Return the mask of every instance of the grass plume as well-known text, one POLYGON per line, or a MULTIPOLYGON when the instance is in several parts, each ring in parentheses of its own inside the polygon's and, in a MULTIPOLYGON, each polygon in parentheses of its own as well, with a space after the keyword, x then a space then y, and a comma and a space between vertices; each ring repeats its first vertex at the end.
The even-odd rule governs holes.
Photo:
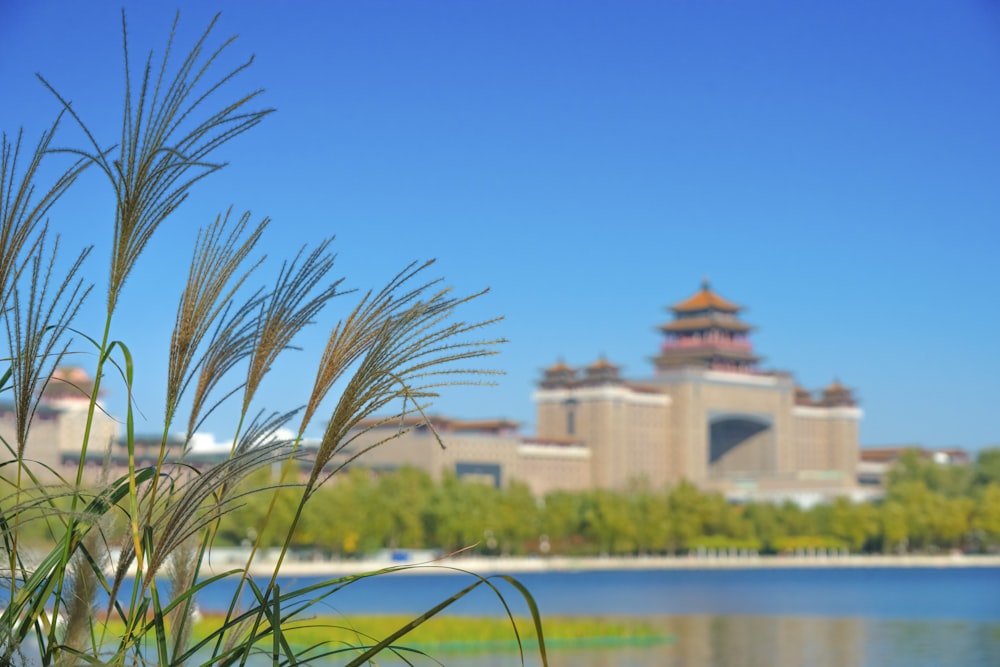
POLYGON ((284 263, 272 291, 266 297, 261 306, 254 346, 250 356, 247 378, 244 386, 243 411, 247 411, 263 379, 280 353, 288 349, 295 335, 306 326, 312 323, 313 319, 336 293, 341 280, 325 285, 321 285, 327 273, 332 269, 334 258, 328 251, 331 240, 326 240, 307 254, 304 247, 291 262, 284 263))
POLYGON ((44 392, 55 370, 61 363, 68 348, 64 335, 91 288, 75 277, 91 249, 85 249, 79 254, 60 283, 53 287, 52 282, 58 251, 58 238, 51 253, 45 253, 44 232, 36 251, 30 260, 30 269, 25 278, 26 286, 15 286, 11 306, 4 311, 8 341, 11 346, 11 371, 18 457, 23 458, 30 428, 38 406, 38 400, 44 392))
POLYGON ((191 371, 197 350, 216 319, 224 310, 236 292, 261 261, 244 268, 246 259, 259 240, 268 222, 266 218, 247 234, 250 212, 245 212, 235 224, 229 225, 230 210, 223 216, 219 216, 213 225, 200 233, 189 271, 187 282, 181 296, 172 336, 168 364, 167 392, 165 425, 170 426, 180 397, 191 380, 191 371))
MULTIPOLYGON (((496 353, 498 340, 483 334, 495 320, 465 323, 460 314, 478 294, 459 298, 426 274, 431 262, 410 264, 379 289, 365 292, 330 333, 316 361, 314 382, 288 388, 287 405, 258 407, 261 384, 306 327, 321 324, 343 281, 329 277, 335 263, 330 240, 307 246, 281 264, 269 286, 255 290, 248 282, 267 266, 253 256, 268 229, 267 217, 253 225, 250 214, 228 210, 199 232, 174 316, 161 317, 158 294, 148 295, 142 326, 173 328, 166 350, 165 407, 157 441, 136 436, 136 395, 148 359, 134 357, 129 341, 113 338, 128 277, 144 269, 142 259, 196 184, 225 166, 217 151, 261 122, 272 110, 253 110, 261 91, 231 96, 228 89, 252 64, 252 57, 233 68, 222 67, 235 39, 215 40, 216 17, 187 50, 179 50, 180 22, 175 19, 161 57, 149 54, 138 68, 132 60, 123 12, 124 91, 119 135, 113 140, 95 135, 67 98, 41 79, 84 135, 83 146, 56 146, 58 118, 23 166, 21 137, 0 140, 0 303, 9 352, 0 387, 12 396, 13 434, 1 443, 11 457, 0 461, 0 539, 8 570, 5 607, 0 612, 0 664, 28 663, 46 665, 241 664, 265 645, 274 664, 306 664, 346 652, 296 647, 289 635, 314 608, 353 582, 382 572, 293 586, 277 585, 280 567, 313 492, 339 470, 333 459, 352 440, 352 429, 384 409, 398 416, 424 412, 444 387, 481 383, 477 360, 496 353), (90 303, 91 280, 84 274, 90 247, 63 261, 58 234, 49 247, 49 214, 59 219, 58 201, 88 166, 100 172, 115 198, 107 217, 110 261, 103 300, 96 305, 100 332, 88 332, 78 322, 90 303), (270 494, 270 507, 254 521, 261 526, 245 564, 217 574, 203 571, 223 518, 246 508, 248 492, 270 494), (227 577, 239 582, 226 616, 207 636, 192 636, 199 594, 207 587, 227 577), (231 446, 210 459, 198 459, 189 445, 206 418, 229 401, 239 410, 230 425, 231 446), (265 585, 249 574, 265 534, 277 537, 281 554, 265 585), (116 387, 126 397, 124 418, 113 421, 99 402, 103 382, 116 387), (59 369, 70 354, 94 361, 93 382, 68 376, 59 369), (300 447, 308 426, 323 415, 328 419, 317 451, 300 447), (81 393, 56 403, 47 389, 54 380, 79 384, 81 393), (88 450, 91 440, 106 447, 103 472, 95 477, 88 450), (191 404, 180 445, 170 433, 185 400, 191 404), (75 161, 67 170, 48 172, 47 161, 68 155, 75 161), (42 173, 56 173, 49 189, 35 188, 42 173), (243 486, 257 475, 270 480, 249 491, 243 486), (286 430, 298 418, 298 431, 286 430)), ((352 663, 367 663, 382 650, 401 656, 397 641, 480 585, 497 590, 487 577, 475 580, 420 616, 377 638, 359 637, 352 663)), ((531 595, 512 582, 529 604, 540 641, 542 628, 531 595)))
POLYGON ((252 59, 214 78, 209 78, 222 54, 234 43, 234 37, 213 48, 208 46, 218 15, 210 24, 173 70, 171 60, 180 17, 178 13, 171 29, 164 54, 157 70, 150 50, 136 86, 127 37, 128 33, 123 9, 122 15, 123 51, 125 63, 125 88, 122 129, 117 149, 106 149, 95 137, 68 101, 43 79, 43 83, 58 97, 67 113, 78 122, 89 140, 90 149, 60 149, 80 156, 99 169, 109 179, 116 197, 111 265, 107 294, 108 313, 113 312, 127 278, 156 230, 183 202, 194 184, 226 165, 210 158, 221 146, 255 126, 273 110, 251 110, 247 108, 263 91, 257 90, 209 110, 204 109, 217 93, 251 65, 252 59))
POLYGON ((25 254, 32 255, 37 248, 38 239, 35 233, 46 217, 50 209, 74 182, 81 171, 87 166, 85 162, 81 162, 60 174, 53 184, 39 196, 36 190, 36 180, 43 159, 51 149, 51 144, 59 124, 58 119, 40 138, 23 173, 19 173, 19 160, 21 155, 23 132, 19 132, 12 143, 5 132, 0 137, 0 308, 5 307, 9 296, 27 260, 25 254))

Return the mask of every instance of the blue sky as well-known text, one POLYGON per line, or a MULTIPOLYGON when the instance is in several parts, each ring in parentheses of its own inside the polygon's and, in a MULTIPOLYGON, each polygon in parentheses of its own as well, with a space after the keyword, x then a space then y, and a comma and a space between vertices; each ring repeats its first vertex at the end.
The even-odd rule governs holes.
MULTIPOLYGON (((223 151, 232 166, 201 185, 168 227, 161 230, 129 284, 116 334, 133 345, 141 379, 135 397, 151 432, 162 410, 165 347, 195 230, 231 205, 273 219, 266 247, 274 260, 334 234, 338 273, 354 288, 378 286, 413 259, 438 258, 435 270, 461 293, 492 289, 468 310, 468 318, 506 317, 493 331, 509 340, 494 365, 507 371, 494 387, 448 390, 433 411, 457 417, 507 417, 533 430, 532 392, 542 368, 560 359, 582 366, 604 355, 634 378, 650 377, 666 306, 692 294, 706 275, 720 294, 743 305, 765 366, 792 371, 803 386, 817 389, 836 378, 855 389, 864 409, 862 444, 917 443, 971 448, 1000 443, 995 415, 1000 404, 1000 267, 1000 8, 986 0, 845 2, 319 2, 125 3, 135 54, 163 45, 176 6, 182 8, 180 42, 186 45, 220 9, 219 37, 240 34, 233 53, 256 54, 256 64, 233 90, 267 89, 262 102, 279 111, 223 151)), ((44 74, 109 143, 113 142, 122 92, 120 4, 7 0, 0 5, 0 127, 10 134, 23 125, 32 141, 59 109, 33 75, 44 74)), ((103 182, 92 177, 52 217, 68 248, 95 243, 89 274, 103 286, 112 226, 103 182)), ((333 306, 267 381, 264 408, 287 409, 289 396, 305 395, 325 333, 351 303, 348 297, 333 306)), ((107 403, 119 415, 125 398, 112 388, 107 403)), ((229 411, 209 425, 221 436, 229 411)))

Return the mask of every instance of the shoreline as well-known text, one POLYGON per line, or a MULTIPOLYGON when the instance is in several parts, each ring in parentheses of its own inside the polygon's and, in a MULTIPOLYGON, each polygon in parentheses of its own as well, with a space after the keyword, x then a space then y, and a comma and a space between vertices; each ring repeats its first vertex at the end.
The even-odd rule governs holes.
MULTIPOLYGON (((462 574, 471 572, 479 575, 626 570, 706 570, 729 569, 818 569, 841 568, 963 568, 1000 567, 1000 555, 976 555, 946 554, 942 555, 901 555, 735 556, 565 557, 479 557, 471 556, 447 557, 436 560, 393 560, 389 559, 310 561, 285 561, 281 568, 281 576, 307 576, 330 577, 359 575, 390 568, 405 574, 462 574)), ((202 572, 207 575, 241 567, 240 560, 215 558, 207 562, 202 572)), ((251 574, 256 576, 271 575, 275 563, 261 558, 251 568, 251 574)))

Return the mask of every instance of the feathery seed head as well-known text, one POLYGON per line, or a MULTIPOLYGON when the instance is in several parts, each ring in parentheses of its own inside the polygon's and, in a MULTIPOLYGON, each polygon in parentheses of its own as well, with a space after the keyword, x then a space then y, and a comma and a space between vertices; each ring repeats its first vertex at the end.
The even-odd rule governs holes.
POLYGON ((243 270, 243 266, 269 221, 267 217, 247 234, 250 217, 249 212, 243 214, 237 222, 229 227, 231 209, 223 216, 218 216, 214 224, 199 234, 186 285, 181 296, 172 336, 168 368, 166 418, 169 426, 181 396, 199 366, 193 363, 198 349, 215 320, 227 309, 237 290, 244 284, 250 273, 260 265, 261 259, 243 270))
POLYGON ((52 292, 53 273, 58 253, 58 236, 46 262, 45 239, 47 230, 43 230, 38 241, 36 254, 31 258, 30 269, 18 282, 28 282, 23 286, 16 284, 13 289, 12 305, 3 312, 10 347, 11 369, 18 457, 23 456, 29 432, 41 395, 66 352, 68 344, 65 335, 90 289, 75 277, 90 250, 82 251, 52 292))
MULTIPOLYGON (((323 359, 331 368, 321 366, 314 393, 329 385, 330 378, 337 379, 350 365, 337 365, 341 360, 357 361, 324 432, 307 488, 307 494, 321 482, 323 471, 334 457, 349 441, 349 433, 357 424, 389 406, 396 405, 402 414, 424 411, 427 399, 435 398, 440 387, 469 383, 468 375, 478 376, 491 372, 457 367, 455 363, 492 355, 502 340, 467 340, 465 335, 488 326, 497 320, 492 320, 471 324, 450 321, 456 309, 485 292, 462 298, 450 297, 448 289, 425 295, 437 280, 406 293, 395 302, 390 298, 385 308, 372 310, 363 305, 360 312, 374 315, 364 319, 365 327, 339 325, 335 330, 323 359), (348 354, 337 354, 339 349, 347 350, 348 354), (345 338, 345 331, 354 334, 345 338)), ((389 286, 397 289, 402 283, 398 276, 389 286)), ((352 314, 350 322, 357 323, 363 319, 352 314)), ((418 271, 404 274, 408 278, 418 271)))
POLYGON ((306 255, 303 247, 292 261, 283 265, 274 288, 267 296, 261 307, 255 344, 250 359, 243 399, 243 412, 246 413, 261 382, 280 353, 289 348, 295 335, 311 322, 328 301, 338 294, 337 289, 342 280, 321 286, 326 276, 332 268, 335 257, 326 251, 332 240, 328 239, 306 255))
POLYGON ((114 232, 107 301, 108 314, 113 312, 127 278, 155 231, 182 203, 195 183, 223 167, 224 163, 212 161, 212 154, 223 145, 256 125, 273 110, 247 110, 248 105, 260 95, 259 89, 221 107, 205 108, 217 92, 250 66, 252 59, 212 80, 208 79, 214 64, 234 40, 229 38, 213 51, 207 46, 214 26, 214 20, 172 71, 170 57, 179 17, 175 20, 163 59, 154 72, 152 51, 148 55, 138 89, 134 91, 125 23, 123 11, 123 47, 125 59, 124 119, 120 144, 113 151, 101 146, 68 101, 43 79, 44 83, 83 130, 91 146, 90 151, 65 149, 99 168, 110 181, 116 197, 114 232))

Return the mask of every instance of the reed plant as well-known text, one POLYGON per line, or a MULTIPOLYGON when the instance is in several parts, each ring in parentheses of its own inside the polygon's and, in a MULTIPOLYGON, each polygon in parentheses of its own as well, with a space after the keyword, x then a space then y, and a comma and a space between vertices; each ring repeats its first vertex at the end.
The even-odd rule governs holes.
POLYGON ((504 595, 522 595, 531 612, 534 637, 541 641, 541 622, 531 596, 516 579, 475 576, 439 604, 378 638, 355 634, 356 641, 314 641, 305 647, 292 636, 296 627, 309 626, 314 607, 360 579, 398 569, 333 579, 293 590, 282 588, 278 576, 304 509, 320 488, 364 452, 346 453, 354 437, 379 414, 408 424, 407 416, 422 415, 443 387, 484 381, 476 362, 496 352, 499 341, 486 335, 491 321, 465 322, 460 316, 472 296, 456 296, 429 275, 430 263, 408 265, 380 289, 349 293, 333 275, 331 241, 304 248, 267 280, 260 247, 270 221, 226 210, 199 232, 175 316, 167 356, 163 418, 158 455, 152 464, 137 456, 135 403, 136 371, 129 343, 114 334, 126 290, 164 225, 182 224, 176 213, 193 188, 224 166, 217 151, 264 121, 273 111, 260 106, 261 91, 226 98, 251 67, 252 58, 231 69, 222 66, 235 41, 215 39, 216 17, 189 49, 177 54, 181 24, 175 19, 162 59, 150 55, 137 67, 131 58, 123 12, 125 86, 120 135, 109 141, 99 136, 61 93, 43 79, 63 111, 30 151, 22 134, 3 136, 0 169, 0 304, 10 350, 0 386, 10 399, 12 426, 1 465, 0 530, 5 568, 5 607, 0 616, 0 663, 58 665, 112 664, 245 664, 259 656, 275 665, 314 662, 366 665, 382 652, 413 656, 400 647, 407 634, 478 587, 492 588, 518 632, 504 595), (86 169, 103 177, 113 197, 114 211, 108 211, 109 263, 102 301, 86 275, 89 247, 66 259, 47 218, 86 169), (221 517, 244 504, 247 492, 269 494, 273 500, 259 522, 273 524, 274 498, 293 487, 298 504, 291 518, 269 528, 286 536, 270 574, 254 576, 260 536, 244 562, 220 573, 204 569, 221 517), (345 316, 333 327, 315 363, 315 378, 296 406, 271 411, 257 408, 260 385, 298 338, 335 301, 346 304, 345 316), (88 404, 72 466, 41 456, 45 434, 35 437, 42 396, 58 382, 84 394, 88 404), (196 466, 168 446, 177 427, 186 433, 185 453, 196 430, 227 401, 239 406, 228 455, 209 466, 196 466), (99 392, 109 383, 129 398, 121 429, 127 467, 92 475, 86 463, 115 445, 102 436, 99 392), (223 578, 236 579, 236 592, 221 621, 208 634, 193 635, 199 592, 223 578), (87 354, 94 364, 92 386, 78 385, 60 370, 69 354, 87 354), (79 314, 96 303, 104 323, 96 333, 78 329, 79 314), (261 469, 277 471, 272 486, 249 491, 240 482, 261 469), (82 130, 83 146, 58 144, 65 123, 82 130), (303 447, 304 436, 314 423, 324 425, 318 447, 303 447))

